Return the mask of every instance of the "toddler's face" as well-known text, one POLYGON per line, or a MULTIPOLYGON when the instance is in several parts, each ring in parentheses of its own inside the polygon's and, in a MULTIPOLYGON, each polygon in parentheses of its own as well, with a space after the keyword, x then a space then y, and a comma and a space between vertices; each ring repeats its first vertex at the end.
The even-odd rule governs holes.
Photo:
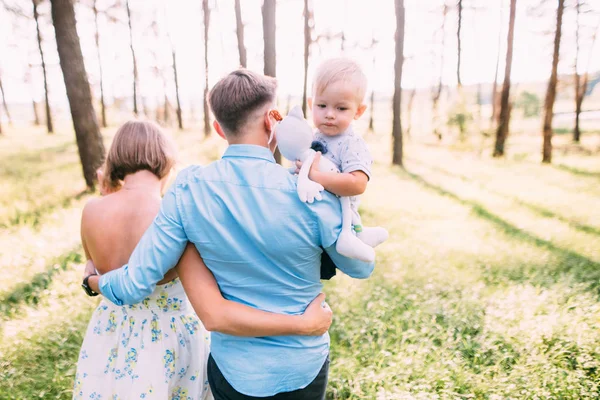
POLYGON ((337 81, 327 86, 325 90, 315 96, 312 100, 312 110, 313 122, 316 128, 322 133, 327 136, 335 136, 345 132, 352 121, 359 118, 365 110, 367 106, 360 104, 356 97, 356 92, 354 84, 342 81, 337 81))

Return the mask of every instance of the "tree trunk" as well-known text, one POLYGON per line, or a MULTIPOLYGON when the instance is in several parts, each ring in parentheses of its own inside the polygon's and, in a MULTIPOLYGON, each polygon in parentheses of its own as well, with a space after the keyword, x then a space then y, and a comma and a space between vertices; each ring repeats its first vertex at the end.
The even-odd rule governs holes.
POLYGON ((209 63, 208 56, 208 52, 210 15, 210 10, 208 0, 202 0, 203 15, 204 37, 204 50, 205 72, 205 82, 203 94, 203 110, 204 130, 204 134, 205 138, 209 136, 211 132, 210 123, 210 116, 208 100, 209 86, 209 80, 208 69, 209 63))
POLYGON ((205 83, 204 87, 203 98, 204 136, 206 137, 210 136, 211 132, 210 123, 210 117, 208 99, 209 86, 208 71, 209 62, 208 57, 209 30, 210 16, 210 10, 208 0, 203 0, 202 4, 203 10, 204 32, 204 50, 205 72, 205 83))
POLYGON ((416 93, 416 88, 414 88, 410 91, 407 106, 407 126, 406 133, 408 138, 410 138, 412 127, 412 112, 414 101, 414 100, 416 93))
POLYGON ((441 94, 443 87, 442 83, 444 67, 444 60, 445 38, 445 25, 448 12, 449 8, 445 3, 443 9, 443 15, 442 24, 439 29, 442 33, 442 37, 440 59, 440 68, 439 79, 437 87, 432 94, 432 117, 433 131, 440 141, 442 139, 442 135, 439 129, 439 113, 438 104, 441 94))
POLYGON ((133 33, 132 26, 131 13, 129 4, 129 0, 126 0, 126 7, 128 19, 129 34, 130 44, 130 49, 132 57, 133 67, 133 99, 134 115, 138 115, 137 91, 138 83, 138 76, 137 61, 134 48, 133 41, 133 33))
POLYGON ((239 57, 240 61, 240 66, 246 69, 247 65, 247 60, 246 49, 244 43, 244 26, 242 21, 242 17, 240 0, 235 0, 236 31, 238 46, 239 57))
POLYGON ((176 95, 177 108, 176 113, 177 114, 178 126, 180 130, 183 130, 182 113, 180 98, 178 78, 178 74, 176 60, 176 53, 174 48, 172 48, 172 63, 174 75, 174 79, 176 95))
POLYGON ((302 111, 306 117, 307 105, 307 88, 308 66, 309 55, 311 40, 311 35, 309 22, 310 20, 310 12, 309 7, 308 0, 304 0, 304 66, 303 89, 302 111))
POLYGON ((98 13, 97 6, 97 0, 94 0, 93 5, 94 18, 95 26, 95 41, 98 61, 99 67, 100 89, 101 116, 102 120, 102 127, 106 128, 107 126, 106 112, 104 92, 103 75, 100 46, 99 35, 98 13))
POLYGON ((12 125, 12 121, 7 104, 4 91, 1 76, 0 79, 0 92, 2 96, 3 106, 9 122, 9 125, 12 125))
POLYGON ((462 17, 462 11, 463 9, 462 0, 458 0, 457 3, 458 12, 457 33, 457 80, 458 88, 461 88, 462 85, 460 72, 461 66, 461 39, 462 17))
POLYGON ((498 106, 497 84, 499 68, 500 58, 501 35, 502 31, 501 27, 502 17, 501 7, 500 9, 500 21, 498 33, 498 48, 495 69, 494 79, 493 83, 491 100, 492 106, 492 112, 490 120, 490 129, 493 129, 494 125, 498 119, 498 106))
POLYGON ((505 71, 504 82, 501 97, 499 121, 496 134, 495 149, 494 147, 493 157, 499 157, 504 156, 504 150, 505 142, 509 132, 510 114, 510 106, 509 102, 511 85, 510 80, 512 63, 515 21, 516 13, 516 0, 511 0, 510 9, 509 28, 507 38, 507 47, 505 71))
POLYGON ((402 71, 404 59, 403 49, 404 45, 405 11, 404 4, 404 0, 395 0, 396 31, 395 36, 394 88, 393 103, 393 126, 392 131, 393 143, 392 147, 393 151, 392 164, 403 166, 403 144, 401 120, 401 115, 402 71))
POLYGON ((42 47, 42 38, 39 23, 39 16, 37 8, 39 0, 32 0, 33 4, 33 13, 36 26, 38 47, 40 55, 43 74, 44 84, 45 104, 46 118, 47 130, 49 134, 53 133, 53 127, 52 116, 49 101, 48 83, 46 66, 44 54, 42 47))
POLYGON ((368 130, 373 133, 375 133, 374 128, 374 103, 375 93, 372 89, 370 96, 370 106, 369 104, 370 112, 369 123, 368 130))
MULTIPOLYGON (((263 29, 264 51, 264 74, 272 77, 276 77, 276 0, 264 0, 262 7, 263 29)), ((278 149, 275 150, 274 156, 277 163, 281 164, 281 155, 278 149)))
POLYGON ((551 76, 548 85, 544 107, 545 114, 543 128, 543 136, 542 163, 551 163, 552 159, 552 131, 553 109, 556 96, 557 74, 557 69, 559 60, 562 25, 562 20, 564 8, 564 0, 558 0, 557 17, 554 45, 554 47, 551 76))
POLYGON ((262 7, 263 27, 264 49, 264 74, 268 76, 275 77, 276 75, 276 0, 265 0, 262 7))
POLYGON ((52 10, 52 18, 56 36, 56 41, 72 117, 84 176, 87 187, 93 190, 96 177, 96 170, 102 165, 105 155, 105 151, 92 102, 91 91, 85 68, 83 57, 77 32, 75 14, 72 0, 51 0, 52 10))

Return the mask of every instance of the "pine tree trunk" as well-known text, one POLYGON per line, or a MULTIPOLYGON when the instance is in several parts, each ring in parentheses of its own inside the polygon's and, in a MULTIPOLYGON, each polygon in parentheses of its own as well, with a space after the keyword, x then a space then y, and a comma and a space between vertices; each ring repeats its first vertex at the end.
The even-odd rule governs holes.
MULTIPOLYGON (((276 77, 276 0, 264 0, 262 8, 263 28, 264 52, 264 75, 276 77)), ((275 159, 277 163, 281 164, 281 155, 278 149, 277 149, 274 154, 275 159)))
POLYGON ((94 18, 95 26, 95 41, 98 61, 99 67, 100 89, 101 116, 102 120, 102 127, 106 128, 108 126, 107 123, 105 101, 104 92, 103 73, 100 48, 99 33, 98 15, 97 4, 97 0, 94 0, 93 5, 94 18))
POLYGON ((10 115, 6 100, 3 86, 1 76, 0 79, 0 92, 2 97, 3 105, 3 106, 9 122, 9 125, 12 125, 12 119, 10 115))
POLYGON ((241 7, 240 0, 235 0, 236 31, 238 46, 239 58, 241 67, 246 68, 247 66, 247 55, 245 46, 244 41, 244 27, 242 19, 241 7))
POLYGON ((408 138, 410 138, 412 127, 412 112, 414 101, 414 100, 416 93, 416 88, 414 88, 410 91, 407 106, 407 126, 406 133, 408 138))
POLYGON ((45 104, 47 131, 49 134, 53 133, 53 124, 51 111, 49 102, 49 98, 48 83, 46 66, 44 54, 42 46, 42 38, 39 23, 39 16, 37 8, 39 0, 32 0, 33 4, 33 13, 36 26, 38 47, 40 55, 43 74, 44 86, 45 104))
POLYGON ((83 57, 77 32, 75 14, 72 0, 51 0, 52 10, 52 18, 56 36, 56 41, 73 122, 86 185, 93 190, 96 177, 95 171, 102 165, 105 155, 105 151, 92 102, 91 91, 85 68, 83 57))
POLYGON ((401 99, 402 87, 401 85, 404 56, 403 52, 404 44, 405 13, 404 0, 395 0, 396 31, 395 36, 394 90, 393 101, 393 126, 392 130, 393 144, 392 149, 393 153, 392 160, 392 164, 402 166, 403 164, 403 145, 401 119, 401 99))
POLYGON ((176 60, 176 53, 173 47, 172 52, 172 62, 174 75, 174 79, 176 95, 177 108, 176 112, 177 116, 178 126, 180 130, 183 130, 182 113, 179 88, 178 75, 176 60))
POLYGON ((507 47, 505 71, 504 82, 501 97, 499 121, 496 134, 495 149, 494 147, 493 157, 500 157, 504 156, 504 150, 505 144, 509 131, 510 115, 511 107, 509 103, 510 95, 510 81, 513 53, 514 31, 516 12, 516 0, 511 0, 510 9, 509 28, 507 38, 507 47))
POLYGON ((448 12, 449 8, 445 3, 443 9, 443 15, 442 24, 440 30, 442 34, 441 48, 440 59, 440 68, 439 79, 437 87, 432 94, 432 117, 433 131, 440 141, 442 140, 442 135, 439 129, 439 112, 438 103, 441 96, 442 91, 443 87, 442 81, 444 69, 444 60, 445 38, 445 26, 448 12))
MULTIPOLYGON (((495 69, 494 79, 493 83, 491 100, 492 106, 492 112, 490 120, 490 129, 494 129, 494 124, 498 122, 498 104, 497 85, 499 69, 500 57, 501 35, 502 30, 501 28, 501 24, 499 24, 500 28, 498 31, 498 48, 495 69)), ((500 11, 500 22, 502 22, 502 14, 500 11)))
POLYGON ((370 113, 368 130, 373 133, 375 133, 374 128, 374 105, 375 93, 372 89, 370 96, 370 104, 369 109, 370 107, 370 113))
POLYGON ((129 34, 130 44, 130 49, 132 57, 133 69, 133 110, 135 117, 139 113, 137 100, 138 84, 138 76, 137 61, 134 48, 133 41, 133 32, 132 27, 131 12, 129 4, 129 0, 126 0, 126 7, 128 19, 129 34))
POLYGON ((554 49, 551 76, 548 85, 544 106, 545 116, 544 114, 543 136, 542 163, 551 163, 552 159, 552 133, 553 109, 556 96, 557 74, 557 69, 559 60, 561 35, 562 29, 562 20, 564 8, 564 0, 558 0, 557 19, 554 43, 554 49))
POLYGON ((302 109, 304 116, 308 115, 307 114, 307 89, 308 65, 309 55, 311 40, 311 35, 309 23, 310 18, 310 14, 308 0, 304 0, 304 60, 303 92, 302 109))
POLYGON ((210 117, 208 99, 209 86, 208 71, 209 62, 208 57, 209 30, 210 18, 210 10, 208 0, 203 0, 202 4, 203 10, 204 32, 204 50, 205 72, 205 83, 204 87, 203 98, 204 136, 206 137, 210 136, 211 132, 210 123, 210 117))
POLYGON ((460 72, 461 68, 461 39, 462 17, 462 11, 463 9, 462 0, 458 0, 457 3, 458 12, 457 33, 457 80, 458 88, 460 89, 462 85, 460 72))

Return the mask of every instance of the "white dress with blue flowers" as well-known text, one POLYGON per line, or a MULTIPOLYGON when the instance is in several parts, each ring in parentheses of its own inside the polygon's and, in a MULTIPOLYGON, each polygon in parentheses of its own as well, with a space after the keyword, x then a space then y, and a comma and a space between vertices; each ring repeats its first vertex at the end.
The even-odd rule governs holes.
POLYGON ((181 283, 178 278, 166 284, 159 285, 151 295, 138 304, 127 306, 117 306, 103 299, 92 316, 79 356, 73 394, 73 399, 118 400, 145 399, 172 399, 183 400, 212 399, 207 379, 206 366, 209 353, 209 335, 189 304, 181 283))

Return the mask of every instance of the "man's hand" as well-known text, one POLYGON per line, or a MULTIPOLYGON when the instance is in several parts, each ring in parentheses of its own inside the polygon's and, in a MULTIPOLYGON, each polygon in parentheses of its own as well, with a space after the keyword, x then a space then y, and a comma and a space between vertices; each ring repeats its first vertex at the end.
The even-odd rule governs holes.
POLYGON ((332 322, 332 310, 325 301, 325 293, 320 293, 309 305, 302 316, 304 326, 306 329, 305 335, 312 336, 320 336, 326 333, 332 322))

